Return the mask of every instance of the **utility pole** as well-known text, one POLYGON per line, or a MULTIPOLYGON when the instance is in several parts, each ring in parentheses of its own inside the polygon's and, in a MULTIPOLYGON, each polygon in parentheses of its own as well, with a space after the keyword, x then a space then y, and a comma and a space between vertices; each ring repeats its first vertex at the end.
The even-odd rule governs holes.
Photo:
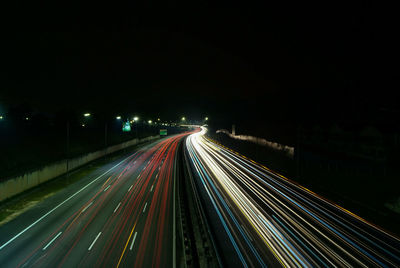
POLYGON ((107 123, 105 123, 105 129, 103 130, 105 130, 104 134, 105 132, 104 137, 105 151, 105 158, 106 160, 107 152, 107 123))
POLYGON ((70 121, 67 121, 66 128, 66 135, 67 133, 66 138, 67 136, 66 145, 67 145, 66 148, 66 169, 67 181, 69 178, 69 146, 70 132, 69 127, 70 129, 69 122, 70 121))

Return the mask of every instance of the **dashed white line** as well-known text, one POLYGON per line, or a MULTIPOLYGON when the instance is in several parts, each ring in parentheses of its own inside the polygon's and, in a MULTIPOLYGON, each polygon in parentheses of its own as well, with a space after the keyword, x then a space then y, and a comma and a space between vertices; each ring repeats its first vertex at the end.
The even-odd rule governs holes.
POLYGON ((132 156, 129 156, 111 168, 109 169, 99 176, 86 185, 59 204, 42 216, 34 222, 27 227, 21 231, 16 235, 1 246, 0 245, 0 250, 1 250, 25 232, 31 228, 50 214, 58 208, 64 204, 77 195, 106 174, 121 164, 127 159, 131 157, 132 156))
POLYGON ((128 192, 132 189, 133 185, 132 184, 128 190, 128 192))
POLYGON ((153 184, 150 190, 151 193, 152 191, 154 186, 153 184))
POLYGON ((90 204, 85 207, 82 211, 82 213, 86 211, 88 207, 89 208, 93 203, 92 201, 90 204))
POLYGON ((59 232, 45 247, 41 250, 46 250, 46 248, 50 246, 62 233, 63 232, 59 232))
POLYGON ((119 203, 115 209, 114 212, 115 213, 118 209, 121 204, 121 202, 119 202, 119 203))
POLYGON ((94 240, 88 249, 90 251, 99 237, 101 234, 101 232, 99 232, 99 233, 94 240))
POLYGON ((145 212, 147 205, 147 201, 144 207, 143 212, 144 213, 145 212))
POLYGON ((109 189, 111 185, 108 185, 104 190, 104 192, 108 190, 109 189))
POLYGON ((157 173, 156 178, 157 179, 159 174, 160 173, 157 173))
POLYGON ((137 232, 135 232, 132 242, 130 248, 131 251, 133 247, 133 245, 134 245, 137 234, 137 232))

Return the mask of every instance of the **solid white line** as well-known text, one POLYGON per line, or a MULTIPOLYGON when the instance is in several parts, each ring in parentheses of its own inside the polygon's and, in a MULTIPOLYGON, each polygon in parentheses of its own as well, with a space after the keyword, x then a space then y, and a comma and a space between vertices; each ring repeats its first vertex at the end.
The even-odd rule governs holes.
POLYGON ((121 202, 119 202, 119 203, 115 209, 114 212, 115 213, 118 209, 121 204, 121 202))
POLYGON ((110 187, 110 185, 109 185, 105 188, 104 192, 108 190, 110 187))
POLYGON ((152 191, 154 186, 153 184, 150 190, 151 193, 152 191))
POLYGON ((24 229, 0 247, 0 251, 1 250, 6 246, 35 225, 46 217, 58 208, 74 197, 81 192, 91 185, 91 184, 95 182, 109 172, 131 157, 132 156, 129 156, 105 172, 89 183, 85 186, 83 187, 68 198, 52 209, 30 225, 24 229))
POLYGON ((101 234, 101 232, 99 232, 99 233, 94 240, 88 249, 90 251, 97 240, 101 234))
POLYGON ((46 250, 46 248, 52 244, 62 233, 63 232, 59 232, 45 247, 41 250, 46 250))
POLYGON ((132 242, 130 248, 131 251, 133 247, 133 245, 134 245, 137 234, 137 232, 135 232, 132 242))
POLYGON ((89 208, 93 203, 92 201, 90 204, 85 207, 82 211, 82 213, 86 211, 88 207, 89 208))
POLYGON ((145 212, 147 205, 147 201, 144 207, 143 212, 144 213, 145 212))
POLYGON ((128 193, 130 191, 133 186, 132 184, 128 190, 128 193))

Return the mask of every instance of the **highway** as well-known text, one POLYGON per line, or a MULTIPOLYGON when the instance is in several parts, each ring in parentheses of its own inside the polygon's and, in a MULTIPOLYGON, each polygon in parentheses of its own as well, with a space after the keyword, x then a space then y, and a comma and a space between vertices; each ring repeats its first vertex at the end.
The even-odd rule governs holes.
POLYGON ((123 159, 107 164, 79 181, 71 185, 15 219, 0 227, 0 267, 152 267, 172 267, 176 265, 175 212, 175 165, 178 145, 189 133, 185 133, 162 139, 143 147, 123 159))
POLYGON ((223 263, 230 267, 262 267, 266 266, 301 267, 400 267, 400 240, 392 235, 366 221, 360 217, 259 164, 224 147, 219 145, 205 137, 206 130, 204 127, 201 132, 193 134, 186 139, 186 148, 195 177, 197 188, 202 197, 202 201, 207 210, 210 225, 223 263))

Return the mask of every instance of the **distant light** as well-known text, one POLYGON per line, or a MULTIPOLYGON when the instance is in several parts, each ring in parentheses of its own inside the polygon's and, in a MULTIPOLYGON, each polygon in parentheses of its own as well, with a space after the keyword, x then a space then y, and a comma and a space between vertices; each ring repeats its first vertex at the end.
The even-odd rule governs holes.
POLYGON ((119 120, 121 119, 121 116, 117 116, 116 119, 119 120))
POLYGON ((138 121, 139 119, 138 115, 137 117, 136 115, 133 119, 134 121, 138 121))
POLYGON ((148 120, 148 123, 151 124, 152 124, 152 120, 148 120))
POLYGON ((131 125, 134 121, 135 120, 130 120, 131 125))
POLYGON ((85 124, 81 124, 82 127, 85 127, 85 124))
POLYGON ((3 120, 4 118, 1 114, 0 116, 0 120, 3 120))
POLYGON ((157 121, 160 121, 160 118, 158 118, 157 121))
POLYGON ((181 120, 184 121, 187 119, 184 117, 183 116, 181 120))
POLYGON ((85 113, 84 116, 87 117, 88 117, 92 115, 89 113, 85 113))
POLYGON ((29 117, 27 117, 24 119, 28 121, 29 119, 29 117))
POLYGON ((208 117, 205 117, 206 122, 208 119, 208 117))

